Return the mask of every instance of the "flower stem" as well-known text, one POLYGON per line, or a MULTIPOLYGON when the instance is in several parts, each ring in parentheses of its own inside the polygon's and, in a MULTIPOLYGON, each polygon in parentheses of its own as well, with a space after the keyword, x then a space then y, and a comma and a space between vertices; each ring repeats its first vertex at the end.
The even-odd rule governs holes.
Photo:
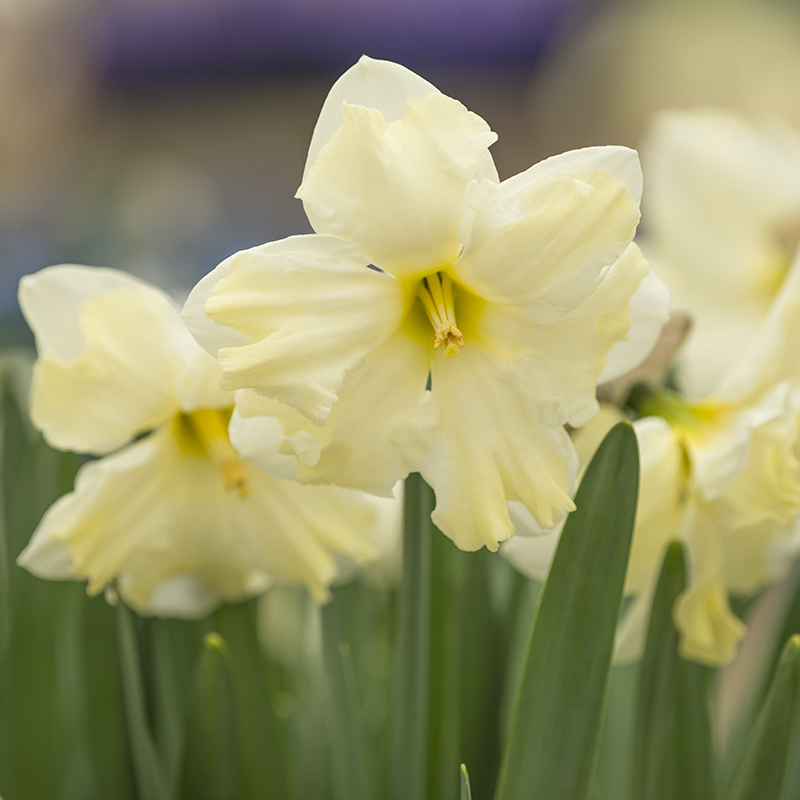
POLYGON ((430 643, 430 624, 431 568, 430 542, 432 526, 430 515, 433 505, 433 493, 418 473, 412 473, 405 483, 403 575, 399 596, 392 712, 392 755, 390 767, 390 800, 424 800, 427 768, 430 643))

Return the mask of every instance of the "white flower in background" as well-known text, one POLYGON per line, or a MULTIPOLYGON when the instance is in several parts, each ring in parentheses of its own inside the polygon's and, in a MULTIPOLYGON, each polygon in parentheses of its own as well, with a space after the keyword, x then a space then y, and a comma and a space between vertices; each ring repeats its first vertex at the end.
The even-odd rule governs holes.
POLYGON ((250 457, 262 464, 260 436, 271 442, 278 418, 284 435, 283 450, 297 455, 296 477, 303 482, 331 482, 384 494, 412 469, 420 472, 437 493, 433 520, 461 549, 495 548, 514 533, 506 501, 520 501, 544 528, 554 526, 570 509, 576 457, 563 425, 582 426, 597 413, 596 382, 625 372, 647 355, 665 319, 666 291, 632 242, 639 217, 641 176, 636 152, 620 147, 591 148, 551 158, 500 184, 488 147, 497 139, 483 120, 415 74, 395 64, 363 58, 332 87, 314 132, 299 194, 316 234, 292 237, 234 254, 202 281, 189 297, 183 316, 198 341, 221 361, 226 389, 240 389, 231 435, 250 457))
MULTIPOLYGON (((636 599, 623 620, 618 637, 618 657, 637 658, 643 646, 651 600, 666 547, 673 538, 683 542, 689 561, 688 585, 675 607, 675 620, 681 635, 681 651, 685 657, 716 665, 730 662, 746 629, 729 607, 729 593, 748 595, 785 577, 800 547, 800 279, 800 261, 798 257, 763 327, 714 394, 700 402, 691 402, 667 392, 657 392, 642 404, 643 417, 634 422, 641 455, 639 502, 625 591, 636 599)), ((537 538, 518 538, 504 546, 504 553, 522 572, 542 580, 546 575, 561 531, 555 530, 537 538)), ((582 455, 584 465, 603 436, 622 415, 609 408, 580 434, 592 440, 582 455)))
POLYGON ((732 366, 765 317, 786 274, 800 240, 800 132, 776 125, 757 125, 726 111, 672 111, 659 114, 641 151, 647 184, 646 209, 646 234, 641 243, 645 253, 670 287, 674 307, 692 311, 696 326, 681 359, 681 383, 690 396, 705 396, 732 366))
POLYGON ((220 366, 187 333, 174 302, 161 291, 120 271, 73 266, 47 268, 20 281, 20 307, 35 334, 38 352, 31 390, 30 417, 52 447, 101 456, 79 470, 74 491, 58 500, 45 515, 18 562, 41 578, 88 580, 88 593, 95 594, 113 585, 130 606, 141 612, 183 616, 201 616, 222 600, 236 600, 260 592, 273 583, 300 583, 318 600, 325 599, 340 556, 363 560, 373 556, 372 535, 376 512, 372 501, 332 487, 308 487, 273 477, 238 456, 226 433, 234 396, 219 388, 220 366))

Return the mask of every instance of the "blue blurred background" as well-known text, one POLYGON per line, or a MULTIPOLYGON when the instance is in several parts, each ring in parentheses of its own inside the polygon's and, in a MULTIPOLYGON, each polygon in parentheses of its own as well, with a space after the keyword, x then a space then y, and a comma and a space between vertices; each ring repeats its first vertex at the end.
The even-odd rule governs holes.
POLYGON ((588 144, 637 144, 654 110, 666 106, 723 105, 755 114, 776 114, 800 126, 800 33, 797 1, 605 2, 597 0, 121 0, 0 0, 0 344, 27 340, 15 299, 18 277, 50 264, 72 262, 121 267, 181 295, 232 251, 309 229, 299 201, 293 200, 316 116, 332 81, 363 53, 404 63, 484 117, 500 137, 493 150, 502 179, 553 153, 588 144))

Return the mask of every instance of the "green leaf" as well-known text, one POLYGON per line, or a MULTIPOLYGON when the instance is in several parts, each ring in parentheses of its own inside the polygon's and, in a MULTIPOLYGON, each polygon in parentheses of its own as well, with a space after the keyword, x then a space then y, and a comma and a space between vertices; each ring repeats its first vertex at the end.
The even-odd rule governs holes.
POLYGON ((532 630, 495 800, 530 800, 581 800, 588 795, 595 763, 608 684, 615 632, 620 610, 636 508, 639 471, 637 441, 631 425, 622 422, 611 430, 591 461, 576 496, 576 509, 566 522, 540 602, 532 630))
POLYGON ((170 796, 162 766, 159 761, 147 718, 144 688, 142 678, 139 651, 132 613, 123 603, 119 601, 117 616, 120 655, 126 715, 137 787, 139 795, 143 800, 167 800, 170 796))
POLYGON ((239 786, 237 721, 236 716, 236 690, 227 645, 218 633, 209 633, 205 638, 189 708, 182 776, 178 797, 182 800, 236 800, 240 797, 239 786))
POLYGON ((343 800, 365 800, 370 796, 368 776, 366 770, 358 685, 352 648, 345 626, 345 598, 336 592, 332 601, 322 608, 323 652, 330 708, 330 742, 332 755, 335 796, 343 800))
POLYGON ((461 764, 460 768, 461 784, 460 800, 472 800, 472 796, 469 777, 467 769, 465 765, 461 764))
POLYGON ((432 525, 430 517, 433 506, 433 493, 419 474, 413 473, 406 479, 404 505, 403 575, 398 600, 398 618, 396 656, 394 675, 391 733, 390 800, 424 800, 427 768, 430 630, 431 563, 430 544, 432 525))
POLYGON ((273 707, 273 695, 267 668, 257 637, 257 623, 256 600, 240 603, 223 605, 214 614, 212 622, 229 647, 227 662, 230 666, 235 682, 237 707, 240 783, 238 800, 285 800, 288 796, 285 757, 280 726, 273 707))
POLYGON ((725 800, 758 800, 781 797, 781 790, 787 770, 787 763, 798 704, 798 689, 800 685, 800 636, 794 634, 785 645, 767 695, 751 733, 744 754, 724 796, 725 800))
POLYGON ((667 550, 653 601, 642 667, 637 716, 634 758, 634 796, 639 800, 704 800, 715 796, 711 731, 706 693, 706 669, 700 665, 683 659, 678 654, 678 632, 673 621, 673 610, 676 600, 686 585, 684 552, 679 542, 673 542, 667 550))

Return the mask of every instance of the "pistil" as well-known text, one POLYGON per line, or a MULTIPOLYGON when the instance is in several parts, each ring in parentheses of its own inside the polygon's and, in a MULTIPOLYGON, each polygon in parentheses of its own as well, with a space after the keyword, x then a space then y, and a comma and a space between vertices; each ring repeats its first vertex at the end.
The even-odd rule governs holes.
POLYGON ((463 337, 456 324, 454 304, 453 282, 449 276, 436 273, 425 278, 420 284, 418 293, 435 333, 434 348, 439 349, 445 345, 445 357, 457 357, 464 344, 463 337))
POLYGON ((228 425, 229 413, 224 409, 199 409, 184 415, 189 426, 205 452, 221 469, 226 491, 236 490, 241 498, 248 494, 246 474, 242 463, 228 436, 228 425))

